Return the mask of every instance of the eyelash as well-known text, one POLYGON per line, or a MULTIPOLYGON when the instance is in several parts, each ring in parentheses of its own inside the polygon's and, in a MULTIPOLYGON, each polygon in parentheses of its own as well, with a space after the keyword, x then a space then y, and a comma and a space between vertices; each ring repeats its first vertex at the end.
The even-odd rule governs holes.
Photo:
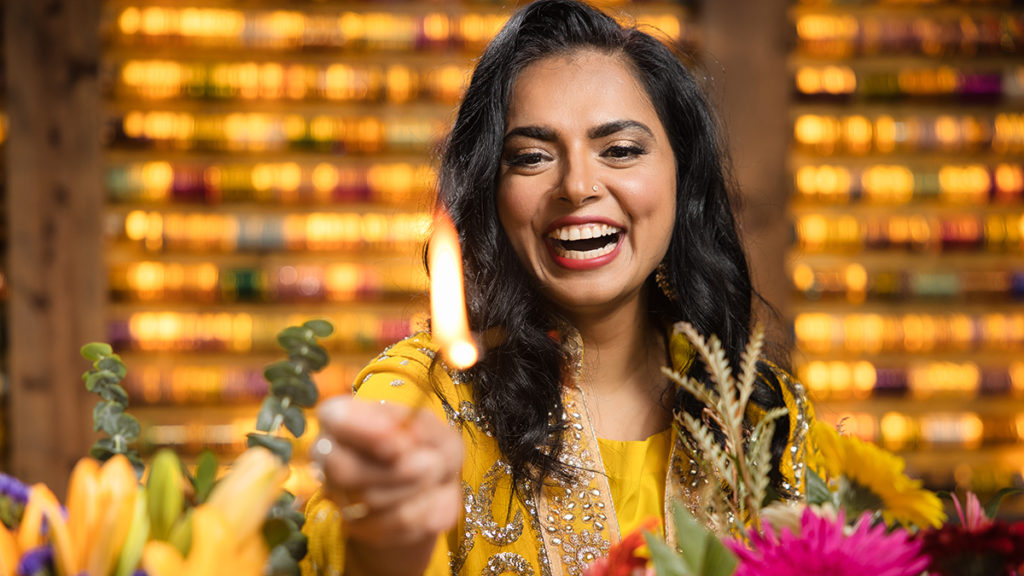
MULTIPOLYGON (((615 160, 627 159, 647 154, 647 149, 641 146, 618 145, 607 148, 602 155, 615 160)), ((537 152, 529 152, 515 155, 505 161, 506 164, 511 167, 528 167, 536 165, 544 160, 544 154, 537 152)))
POLYGON ((506 160, 506 164, 513 167, 518 167, 531 166, 536 164, 543 160, 543 154, 536 152, 530 152, 532 153, 517 154, 506 160))
POLYGON ((612 146, 605 150, 604 155, 616 159, 623 159, 643 155, 647 153, 646 149, 640 146, 630 146, 618 145, 616 146, 612 146))

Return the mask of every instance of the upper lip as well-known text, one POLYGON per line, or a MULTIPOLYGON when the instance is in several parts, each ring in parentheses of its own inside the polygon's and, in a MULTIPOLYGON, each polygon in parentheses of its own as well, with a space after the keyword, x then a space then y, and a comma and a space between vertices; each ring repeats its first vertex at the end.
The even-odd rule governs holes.
MULTIPOLYGON (((573 233, 573 228, 579 229, 581 234, 590 234, 586 231, 588 226, 607 226, 614 229, 613 232, 618 233, 624 232, 624 227, 620 224, 608 218, 596 216, 567 216, 555 220, 548 225, 545 236, 555 239, 559 239, 562 234, 568 235, 573 233)), ((568 239, 579 239, 577 238, 565 238, 568 239)))

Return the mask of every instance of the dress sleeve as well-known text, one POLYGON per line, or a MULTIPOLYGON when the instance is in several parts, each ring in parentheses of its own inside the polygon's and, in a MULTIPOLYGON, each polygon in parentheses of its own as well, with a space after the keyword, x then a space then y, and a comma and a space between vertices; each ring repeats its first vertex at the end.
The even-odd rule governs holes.
MULTIPOLYGON (((441 419, 445 419, 445 403, 441 399, 452 386, 451 379, 434 359, 436 350, 427 334, 420 333, 403 340, 383 352, 357 375, 353 389, 354 396, 363 400, 397 403, 429 409, 441 419)), ((340 576, 344 572, 345 554, 345 527, 336 505, 318 490, 307 503, 305 511, 306 520, 302 530, 308 539, 307 555, 301 564, 302 576, 340 576)), ((440 576, 449 574, 447 537, 441 534, 425 574, 431 576, 440 576)))

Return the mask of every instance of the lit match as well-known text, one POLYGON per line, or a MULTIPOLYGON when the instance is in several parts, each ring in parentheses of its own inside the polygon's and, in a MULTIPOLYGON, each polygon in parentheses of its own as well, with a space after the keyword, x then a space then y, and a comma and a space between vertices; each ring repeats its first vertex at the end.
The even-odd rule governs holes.
POLYGON ((478 351, 469 331, 464 289, 461 252, 457 232, 447 212, 440 210, 434 222, 434 229, 428 248, 432 337, 438 344, 446 362, 456 369, 463 370, 473 366, 478 358, 478 351))

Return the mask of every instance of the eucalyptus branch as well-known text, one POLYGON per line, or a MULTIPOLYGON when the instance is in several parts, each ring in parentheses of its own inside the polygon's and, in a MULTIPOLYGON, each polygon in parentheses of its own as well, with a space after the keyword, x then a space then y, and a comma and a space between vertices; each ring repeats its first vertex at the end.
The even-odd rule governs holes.
POLYGON ((320 395, 311 375, 325 368, 329 360, 326 351, 318 342, 318 338, 324 338, 333 333, 333 326, 325 320, 310 320, 299 326, 289 326, 277 335, 278 344, 288 353, 288 359, 271 364, 264 370, 264 375, 269 384, 268 393, 257 416, 256 431, 247 435, 249 446, 263 446, 275 453, 286 463, 290 461, 292 453, 292 443, 281 435, 281 427, 285 428, 295 438, 302 436, 306 429, 306 420, 302 409, 315 406, 320 395))
POLYGON ((141 476, 144 465, 137 452, 129 446, 138 439, 141 432, 140 424, 135 417, 125 412, 130 401, 126 391, 120 384, 128 370, 119 355, 115 354, 109 344, 94 341, 82 347, 80 353, 86 359, 92 362, 92 368, 82 375, 87 390, 99 396, 101 400, 95 406, 93 412, 93 430, 105 433, 107 437, 98 439, 90 450, 90 456, 100 461, 105 461, 117 454, 123 454, 132 464, 137 474, 141 476))
MULTIPOLYGON (((325 320, 310 320, 299 326, 287 327, 277 335, 278 343, 287 353, 289 359, 270 364, 263 373, 269 384, 268 393, 257 416, 256 431, 247 435, 249 446, 262 446, 272 451, 285 463, 290 461, 292 453, 292 442, 281 434, 282 427, 297 439, 305 433, 307 426, 303 409, 315 405, 319 397, 319 392, 312 378, 313 374, 322 370, 330 361, 326 351, 319 343, 317 338, 325 338, 333 334, 333 326, 325 320)), ((269 516, 263 527, 264 536, 271 550, 265 575, 270 576, 298 576, 300 571, 298 562, 307 554, 307 538, 301 531, 304 520, 303 514, 294 508, 295 497, 286 491, 270 511, 269 516)))

